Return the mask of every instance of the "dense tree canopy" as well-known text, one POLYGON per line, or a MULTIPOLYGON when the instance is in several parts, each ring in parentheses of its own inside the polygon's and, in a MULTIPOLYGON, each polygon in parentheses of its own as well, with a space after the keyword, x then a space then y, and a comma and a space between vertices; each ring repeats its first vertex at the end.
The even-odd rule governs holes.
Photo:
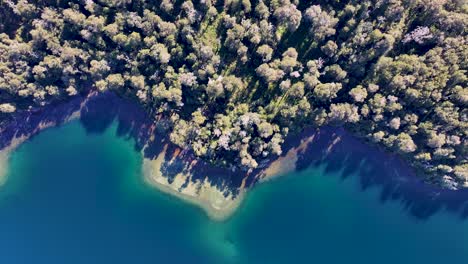
POLYGON ((273 155, 281 155, 281 146, 286 135, 307 126, 340 125, 361 136, 407 158, 430 181, 452 188, 468 187, 467 139, 468 109, 467 69, 468 65, 468 3, 458 0, 344 0, 340 1, 270 0, 164 0, 160 1, 126 0, 1 0, 0 6, 0 119, 7 119, 15 112, 38 107, 92 90, 104 91, 109 90, 134 99, 143 105, 153 117, 162 117, 169 121, 168 132, 174 143, 213 163, 250 169, 257 168, 273 155))

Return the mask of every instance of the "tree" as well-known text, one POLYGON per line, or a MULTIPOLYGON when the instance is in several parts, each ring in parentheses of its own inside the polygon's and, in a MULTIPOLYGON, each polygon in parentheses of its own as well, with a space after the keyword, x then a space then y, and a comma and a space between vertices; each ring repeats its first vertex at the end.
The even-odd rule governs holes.
POLYGON ((9 103, 2 103, 4 104, 0 104, 0 112, 3 113, 12 113, 16 111, 16 107, 13 105, 9 103))
POLYGON ((289 32, 290 31, 295 31, 299 27, 302 17, 302 16, 301 12, 297 9, 296 5, 290 3, 282 6, 276 9, 273 15, 279 22, 281 24, 285 25, 289 32))
POLYGON ((106 77, 106 81, 108 85, 109 88, 114 90, 118 90, 124 87, 125 83, 125 81, 122 75, 120 74, 111 74, 106 77))
POLYGON ((432 148, 439 148, 443 146, 445 144, 446 140, 446 136, 443 134, 438 134, 435 132, 431 132, 427 140, 427 145, 432 148))
POLYGON ((171 56, 166 47, 162 44, 159 43, 154 45, 151 48, 151 53, 156 61, 162 64, 166 64, 169 63, 171 56))
POLYGON ((65 101, 71 96, 88 94, 94 91, 114 92, 137 102, 164 126, 171 142, 210 163, 249 170, 265 164, 275 155, 281 154, 281 146, 288 133, 297 132, 307 126, 343 126, 351 132, 402 156, 422 174, 424 180, 450 188, 468 187, 464 172, 467 162, 466 138, 468 97, 466 89, 468 57, 466 8, 462 1, 427 0, 407 1, 349 1, 261 0, 145 1, 113 0, 91 1, 19 1, 0 3, 0 124, 14 120, 15 113, 65 101))
POLYGON ((335 98, 337 97, 337 92, 342 89, 342 87, 341 83, 326 83, 322 84, 319 84, 314 88, 313 93, 314 96, 317 100, 322 101, 330 101, 335 98))
POLYGON ((468 163, 466 163, 464 164, 455 166, 454 169, 454 173, 457 178, 464 182, 465 186, 468 181, 468 163))
POLYGON ((327 37, 334 35, 336 32, 335 27, 338 22, 338 19, 334 17, 333 13, 328 13, 321 9, 320 5, 313 5, 305 11, 305 19, 311 24, 310 31, 314 36, 314 37, 318 43, 327 37))
POLYGON ((406 34, 403 39, 402 42, 404 43, 408 43, 412 41, 413 41, 419 44, 423 44, 427 41, 433 38, 433 36, 430 32, 430 29, 427 27, 423 27, 419 26, 411 32, 406 34))
POLYGON ((261 58, 263 62, 268 62, 272 59, 273 49, 267 45, 265 44, 258 47, 256 52, 261 58))
POLYGON ((266 122, 262 122, 258 127, 260 135, 263 138, 269 138, 272 134, 273 136, 273 129, 272 125, 266 122))
POLYGON ((400 152, 405 153, 410 153, 416 151, 417 147, 413 140, 412 140, 411 136, 405 133, 400 133, 395 141, 396 146, 400 152))
POLYGON ((367 91, 362 86, 358 86, 350 90, 349 95, 352 97, 354 101, 359 103, 364 102, 367 96, 367 91))
POLYGON ((255 14, 261 19, 268 19, 269 15, 270 17, 270 12, 268 6, 266 6, 264 2, 261 0, 259 0, 259 1, 255 8, 255 14))
POLYGON ((358 109, 357 107, 347 103, 344 103, 340 104, 331 104, 330 108, 330 112, 328 115, 330 121, 338 123, 342 123, 346 122, 353 123, 358 122, 360 118, 359 116, 358 109))
POLYGON ((336 53, 338 51, 338 47, 336 43, 334 41, 330 40, 326 42, 326 44, 321 47, 321 51, 326 55, 329 57, 333 57, 336 53))
POLYGON ((256 70, 257 75, 267 83, 274 83, 279 81, 285 75, 284 71, 270 67, 268 64, 264 63, 265 64, 260 65, 256 70))
POLYGON ((210 79, 207 86, 206 87, 206 92, 210 98, 215 98, 220 97, 224 95, 224 86, 222 80, 224 78, 220 77, 216 79, 210 79))
POLYGON ((333 64, 335 65, 327 66, 325 69, 325 73, 331 80, 339 82, 344 80, 346 78, 347 74, 347 72, 342 69, 338 64, 333 64))

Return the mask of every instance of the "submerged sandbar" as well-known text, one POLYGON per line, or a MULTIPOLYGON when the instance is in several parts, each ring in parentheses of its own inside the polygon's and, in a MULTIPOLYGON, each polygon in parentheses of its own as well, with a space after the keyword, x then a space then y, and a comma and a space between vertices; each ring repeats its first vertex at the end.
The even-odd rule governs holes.
POLYGON ((11 152, 7 150, 4 150, 0 151, 0 186, 2 186, 6 181, 8 166, 9 156, 9 152, 11 152))

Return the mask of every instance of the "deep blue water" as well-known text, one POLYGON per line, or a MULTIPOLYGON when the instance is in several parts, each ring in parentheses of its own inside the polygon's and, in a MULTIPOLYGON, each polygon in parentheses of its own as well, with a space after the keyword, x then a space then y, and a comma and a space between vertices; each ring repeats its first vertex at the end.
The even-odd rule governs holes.
MULTIPOLYGON (((212 221, 199 209, 153 189, 144 184, 141 173, 141 155, 134 149, 133 141, 116 136, 116 125, 112 126, 101 134, 87 134, 78 120, 59 127, 46 130, 19 147, 12 155, 7 182, 0 190, 0 263, 62 264, 91 263, 333 263, 468 263, 468 222, 453 210, 438 210, 428 217, 415 217, 400 200, 382 202, 380 186, 361 190, 359 169, 343 178, 338 167, 332 172, 325 170, 327 162, 258 186, 252 190, 237 213, 229 220, 221 223, 212 221)), ((362 166, 378 166, 364 162, 362 166)))

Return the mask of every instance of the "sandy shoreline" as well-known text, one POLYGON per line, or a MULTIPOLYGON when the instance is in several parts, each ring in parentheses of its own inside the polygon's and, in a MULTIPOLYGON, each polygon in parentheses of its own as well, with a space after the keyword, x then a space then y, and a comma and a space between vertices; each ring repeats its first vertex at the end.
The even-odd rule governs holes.
POLYGON ((346 132, 344 128, 326 127, 320 129, 309 128, 287 138, 283 146, 284 154, 273 158, 261 168, 250 173, 214 167, 179 149, 168 141, 164 135, 155 141, 155 121, 149 118, 143 110, 135 104, 112 94, 98 94, 92 93, 87 96, 74 98, 69 102, 49 107, 36 112, 20 112, 17 117, 0 129, 0 186, 5 183, 8 167, 8 160, 12 151, 20 144, 43 129, 55 126, 79 118, 86 129, 98 129, 93 132, 103 132, 107 125, 117 120, 119 124, 120 136, 130 136, 135 139, 137 149, 143 153, 142 170, 145 182, 156 189, 176 197, 201 208, 214 220, 220 221, 228 219, 237 210, 248 191, 258 184, 295 171, 300 171, 314 165, 326 165, 328 171, 344 172, 342 177, 358 171, 363 189, 376 185, 381 186, 388 199, 404 198, 409 207, 424 215, 431 213, 424 211, 426 202, 430 201, 438 206, 451 206, 463 204, 466 196, 424 183, 407 164, 396 156, 385 152, 360 140, 346 132), (360 171, 359 167, 363 159, 370 159, 375 163, 383 164, 385 173, 381 171, 360 171))
MULTIPOLYGON (((182 172, 176 174, 170 183, 168 175, 163 175, 162 166, 167 163, 183 162, 183 158, 172 158, 170 161, 165 159, 167 151, 168 145, 166 144, 163 149, 155 159, 143 158, 143 177, 148 184, 165 193, 172 195, 197 206, 203 209, 211 219, 218 221, 223 221, 229 219, 236 211, 241 204, 247 192, 257 184, 285 175, 296 170, 296 164, 302 152, 304 152, 310 142, 314 140, 315 133, 306 137, 302 138, 300 144, 294 147, 289 149, 286 155, 278 157, 264 168, 256 171, 250 176, 256 179, 250 186, 246 186, 244 181, 239 187, 239 192, 236 196, 230 193, 226 195, 226 190, 220 188, 210 183, 209 179, 213 176, 213 172, 208 168, 201 179, 192 180, 193 174, 190 165, 182 172)), ((229 174, 228 169, 221 169, 221 173, 229 174)), ((237 177, 242 177, 242 172, 234 176, 237 177)))
MULTIPOLYGON (((9 164, 9 159, 11 154, 17 147, 28 139, 32 136, 45 129, 56 126, 57 124, 53 122, 44 123, 36 130, 32 134, 28 135, 23 135, 20 137, 12 139, 8 146, 0 150, 0 187, 6 183, 7 179, 8 170, 9 164)), ((64 121, 67 122, 79 118, 79 112, 76 112, 64 121)))
MULTIPOLYGON (((6 183, 7 178, 10 154, 21 144, 44 129, 60 125, 81 117, 83 108, 91 112, 91 117, 99 119, 103 116, 93 116, 104 112, 104 115, 115 117, 120 122, 131 124, 141 138, 136 141, 146 142, 145 132, 142 137, 141 129, 151 131, 146 124, 148 118, 142 118, 140 110, 113 95, 92 93, 86 96, 76 98, 69 102, 45 108, 35 112, 26 111, 19 113, 11 123, 4 127, 0 128, 0 187, 6 183), (109 105, 113 107, 120 105, 114 109, 106 109, 109 105)), ((164 156, 166 151, 161 151, 156 158, 143 158, 142 166, 144 179, 150 185, 165 193, 172 195, 201 208, 213 219, 220 221, 229 217, 239 206, 244 196, 243 191, 236 195, 225 195, 225 190, 210 183, 211 176, 207 174, 204 181, 199 180, 193 181, 190 173, 178 173, 169 184, 169 176, 161 173, 161 166, 165 161, 164 156)))
POLYGON ((167 149, 167 144, 161 153, 154 159, 143 158, 143 176, 146 183, 165 193, 172 195, 201 208, 206 212, 211 219, 221 221, 228 219, 236 210, 242 201, 244 196, 244 191, 234 197, 232 194, 225 196, 224 191, 210 184, 208 180, 209 176, 207 174, 205 180, 191 180, 192 175, 189 173, 177 173, 173 178, 171 183, 167 176, 160 170, 165 161, 164 157, 167 149))
POLYGON ((8 170, 9 164, 9 159, 12 152, 22 143, 27 140, 28 136, 21 136, 21 137, 13 139, 10 144, 5 148, 1 150, 0 151, 0 187, 6 183, 7 179, 8 170))
POLYGON ((214 220, 220 221, 225 220, 234 214, 245 197, 246 193, 257 185, 297 171, 301 171, 313 166, 325 166, 325 171, 336 172, 344 178, 357 173, 363 190, 372 186, 378 186, 382 189, 381 200, 388 200, 403 199, 409 213, 419 218, 429 217, 438 208, 445 207, 455 211, 465 203, 468 196, 468 190, 460 191, 447 190, 424 182, 409 165, 397 155, 388 153, 353 136, 343 128, 325 127, 320 129, 310 128, 287 138, 284 147, 284 154, 269 161, 267 165, 249 175, 243 172, 232 175, 229 169, 217 170, 213 167, 203 168, 203 177, 199 180, 192 179, 199 168, 186 167, 170 182, 161 167, 176 162, 198 162, 191 156, 174 157, 170 152, 166 156, 167 146, 163 149, 155 159, 144 158, 143 164, 145 181, 154 187, 164 192, 180 198, 201 208, 214 220), (219 188, 207 180, 216 181, 210 178, 221 176, 228 179, 233 177, 241 179, 241 183, 234 184, 234 188, 238 188, 240 195, 235 197, 229 195, 223 196, 222 191, 230 188, 219 188), (364 160, 367 165, 365 169, 360 168, 364 160), (249 183, 245 184, 247 178, 249 183))
MULTIPOLYGON (((91 94, 85 97, 78 97, 74 100, 68 103, 64 103, 61 108, 66 109, 70 106, 71 112, 63 111, 67 114, 56 119, 48 116, 47 109, 41 111, 37 113, 31 113, 38 116, 40 121, 34 127, 29 127, 24 123, 32 119, 28 112, 20 113, 20 117, 14 121, 20 123, 21 128, 17 128, 13 125, 0 131, 0 133, 6 133, 12 136, 7 139, 1 138, 0 151, 0 187, 6 183, 8 171, 10 155, 18 146, 41 131, 48 128, 56 126, 60 124, 65 123, 80 117, 80 112, 88 100, 96 94, 91 94), (77 101, 79 106, 77 109, 73 109, 73 105, 77 105, 77 101), (13 127, 16 131, 12 130, 13 127)), ((57 112, 61 112, 60 108, 57 112)))

